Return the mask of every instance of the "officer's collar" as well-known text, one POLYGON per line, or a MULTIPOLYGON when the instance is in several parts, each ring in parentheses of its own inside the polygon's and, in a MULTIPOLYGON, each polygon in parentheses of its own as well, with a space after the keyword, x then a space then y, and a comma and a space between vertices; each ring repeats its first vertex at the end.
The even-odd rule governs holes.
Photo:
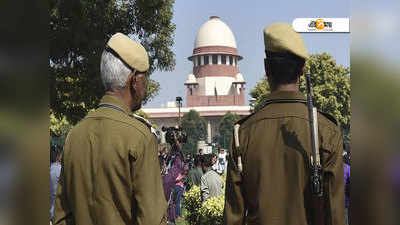
POLYGON ((132 113, 131 109, 119 98, 115 96, 109 95, 111 94, 107 94, 103 96, 100 102, 100 104, 109 104, 117 107, 123 110, 126 114, 131 115, 132 113))
POLYGON ((306 100, 306 97, 299 91, 276 91, 267 96, 267 101, 272 100, 285 99, 295 99, 306 100))

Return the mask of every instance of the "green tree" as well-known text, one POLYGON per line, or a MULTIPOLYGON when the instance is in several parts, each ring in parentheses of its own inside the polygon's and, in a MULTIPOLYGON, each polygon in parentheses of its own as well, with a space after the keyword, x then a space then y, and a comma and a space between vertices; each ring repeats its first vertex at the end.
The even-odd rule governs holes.
POLYGON ((229 149, 229 145, 231 137, 232 137, 233 129, 234 124, 240 119, 240 116, 230 113, 232 112, 227 112, 221 120, 218 130, 220 135, 216 136, 216 140, 221 147, 225 149, 229 149))
MULTIPOLYGON (((140 42, 145 47, 149 54, 150 67, 148 77, 155 70, 172 70, 175 65, 174 54, 171 50, 175 26, 172 22, 174 0, 107 0, 103 1, 87 0, 50 0, 50 58, 49 62, 50 78, 50 106, 56 118, 61 119, 65 116, 68 121, 74 124, 84 117, 89 110, 96 107, 104 91, 100 78, 100 58, 106 42, 115 32, 121 32, 140 42)), ((159 89, 159 84, 150 78, 145 103, 156 95, 159 89)))
POLYGON ((190 110, 190 111, 184 114, 182 118, 182 127, 183 131, 187 134, 187 141, 183 146, 183 152, 185 153, 189 153, 194 154, 194 153, 197 148, 197 142, 200 140, 205 140, 207 133, 206 131, 207 125, 206 121, 201 117, 200 116, 198 112, 194 110, 190 110))
MULTIPOLYGON (((313 92, 313 100, 314 104, 320 111, 328 113, 335 117, 340 124, 345 141, 349 141, 350 139, 349 133, 350 129, 350 118, 351 114, 350 107, 350 68, 338 65, 333 57, 327 53, 320 54, 312 54, 306 62, 305 67, 305 73, 311 73, 311 81, 313 92)), ((264 107, 266 100, 266 96, 271 92, 267 81, 264 77, 259 83, 258 81, 255 87, 251 90, 250 95, 256 99, 254 110, 257 112, 264 107)), ((306 95, 305 86, 305 80, 303 75, 300 84, 300 91, 306 95)))
POLYGON ((51 109, 50 112, 50 128, 49 126, 50 132, 50 143, 53 147, 55 145, 59 146, 63 146, 64 144, 65 139, 72 126, 67 120, 65 116, 64 115, 61 119, 57 119, 54 115, 54 114, 51 109))

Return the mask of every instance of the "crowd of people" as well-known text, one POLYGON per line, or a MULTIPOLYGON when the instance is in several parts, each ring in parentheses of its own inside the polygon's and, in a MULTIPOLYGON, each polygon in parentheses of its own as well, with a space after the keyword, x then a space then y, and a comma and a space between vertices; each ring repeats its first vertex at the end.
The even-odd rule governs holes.
POLYGON ((203 154, 203 150, 199 149, 198 153, 193 156, 190 154, 183 155, 179 148, 172 150, 167 147, 163 147, 159 152, 159 159, 165 196, 168 203, 168 221, 174 223, 176 219, 183 218, 182 211, 182 197, 184 192, 188 190, 194 185, 201 187, 201 200, 204 201, 212 197, 217 197, 223 195, 222 191, 223 189, 224 183, 221 177, 225 172, 227 163, 227 154, 224 149, 218 147, 218 154, 203 154))

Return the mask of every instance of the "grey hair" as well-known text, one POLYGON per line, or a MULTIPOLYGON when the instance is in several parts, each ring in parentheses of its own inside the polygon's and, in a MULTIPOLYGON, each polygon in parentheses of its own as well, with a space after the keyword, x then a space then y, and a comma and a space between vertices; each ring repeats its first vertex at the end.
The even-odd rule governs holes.
POLYGON ((104 50, 101 57, 101 61, 100 68, 101 78, 106 91, 110 90, 111 89, 122 89, 125 87, 128 76, 132 71, 126 66, 124 64, 121 60, 116 57, 111 53, 105 50, 104 50))

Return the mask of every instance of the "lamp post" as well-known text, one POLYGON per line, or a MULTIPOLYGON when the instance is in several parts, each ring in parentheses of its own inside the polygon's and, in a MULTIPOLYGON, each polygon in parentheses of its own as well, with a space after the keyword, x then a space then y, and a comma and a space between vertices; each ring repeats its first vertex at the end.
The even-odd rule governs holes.
POLYGON ((178 122, 178 126, 181 127, 181 118, 180 113, 181 115, 180 111, 182 102, 182 97, 178 96, 177 98, 176 96, 176 102, 178 106, 178 119, 179 117, 178 122))

